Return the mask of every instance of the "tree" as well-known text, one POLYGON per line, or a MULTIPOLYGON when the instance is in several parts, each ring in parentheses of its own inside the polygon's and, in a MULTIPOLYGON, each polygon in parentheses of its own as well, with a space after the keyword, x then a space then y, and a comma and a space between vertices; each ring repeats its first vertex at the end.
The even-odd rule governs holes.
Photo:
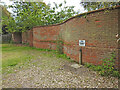
POLYGON ((79 4, 82 4, 85 9, 86 10, 90 11, 95 10, 102 8, 113 8, 111 7, 115 8, 113 7, 120 5, 120 2, 82 2, 79 4))
POLYGON ((7 11, 6 6, 0 5, 1 12, 0 15, 1 13, 0 20, 0 26, 3 28, 0 28, 0 34, 7 34, 6 30, 7 32, 6 28, 6 25, 1 23, 2 21, 2 17, 6 18, 7 16, 7 18, 10 17, 10 12, 7 11))
POLYGON ((13 12, 12 17, 8 18, 4 18, 4 23, 6 23, 7 27, 9 32, 24 32, 24 31, 32 29, 35 26, 39 26, 55 24, 60 23, 69 18, 75 15, 76 14, 77 14, 79 13, 74 11, 74 7, 72 6, 65 6, 63 9, 62 6, 64 4, 66 4, 66 1, 63 1, 65 2, 58 5, 55 3, 54 2, 55 6, 53 7, 51 7, 50 4, 46 5, 45 3, 41 2, 20 2, 16 1, 18 2, 14 2, 14 4, 9 6, 9 8, 12 8, 13 12), (60 11, 55 11, 58 9, 60 9, 60 11))

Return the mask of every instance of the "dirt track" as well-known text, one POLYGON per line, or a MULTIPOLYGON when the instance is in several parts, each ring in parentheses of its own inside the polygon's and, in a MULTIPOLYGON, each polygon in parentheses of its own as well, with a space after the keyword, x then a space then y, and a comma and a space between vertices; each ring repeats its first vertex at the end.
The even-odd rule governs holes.
POLYGON ((14 73, 8 74, 4 74, 3 77, 3 88, 117 88, 118 86, 118 80, 117 78, 109 77, 102 77, 98 75, 95 71, 92 71, 87 68, 83 66, 80 66, 82 67, 76 69, 76 68, 71 67, 72 64, 75 64, 75 62, 71 62, 61 58, 57 58, 53 56, 52 57, 48 57, 44 55, 40 54, 40 56, 35 60, 31 60, 31 62, 25 64, 30 65, 26 68, 23 66, 22 66, 18 69, 16 69, 14 73))

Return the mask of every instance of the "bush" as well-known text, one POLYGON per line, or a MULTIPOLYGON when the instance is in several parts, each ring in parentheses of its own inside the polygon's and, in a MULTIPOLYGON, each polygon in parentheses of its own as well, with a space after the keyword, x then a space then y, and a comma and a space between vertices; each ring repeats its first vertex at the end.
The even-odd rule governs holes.
POLYGON ((85 66, 93 70, 98 71, 101 76, 109 76, 107 75, 116 77, 120 78, 120 74, 119 71, 114 68, 115 64, 115 59, 114 61, 115 55, 113 52, 110 57, 110 58, 103 59, 102 62, 103 62, 102 65, 95 66, 95 65, 87 63, 85 63, 85 66))
POLYGON ((101 71, 102 69, 102 67, 100 66, 96 66, 94 69, 97 71, 101 71))
POLYGON ((93 65, 89 63, 85 63, 85 65, 88 69, 89 68, 93 65))
POLYGON ((102 67, 102 71, 100 71, 100 74, 103 75, 111 75, 113 72, 115 68, 114 69, 115 63, 115 59, 114 61, 115 55, 113 52, 110 57, 110 60, 109 58, 105 59, 102 60, 103 63, 101 67, 102 67))

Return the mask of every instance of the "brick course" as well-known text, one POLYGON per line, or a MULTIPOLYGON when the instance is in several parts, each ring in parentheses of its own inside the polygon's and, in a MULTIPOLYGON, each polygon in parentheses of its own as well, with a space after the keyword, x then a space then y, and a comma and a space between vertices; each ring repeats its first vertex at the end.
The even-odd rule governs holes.
POLYGON ((26 43, 29 42, 30 46, 32 46, 38 48, 43 48, 56 50, 56 41, 60 39, 61 40, 64 42, 63 45, 63 52, 72 59, 78 62, 79 62, 79 52, 80 48, 82 49, 82 61, 83 63, 87 62, 92 63, 96 65, 101 64, 101 59, 105 59, 105 58, 109 57, 112 52, 115 52, 116 56, 116 66, 118 63, 118 58, 119 60, 118 54, 118 50, 120 50, 120 45, 115 41, 117 40, 115 36, 118 32, 119 27, 120 23, 119 12, 120 14, 120 7, 115 8, 117 9, 109 10, 109 12, 105 12, 104 9, 98 10, 91 12, 87 12, 87 14, 88 14, 86 18, 82 17, 85 15, 83 14, 81 14, 76 16, 69 19, 63 23, 55 25, 43 26, 39 26, 35 27, 31 30, 22 34, 22 42, 26 43), (86 41, 86 45, 85 47, 80 47, 78 41, 80 40, 84 40, 86 41))

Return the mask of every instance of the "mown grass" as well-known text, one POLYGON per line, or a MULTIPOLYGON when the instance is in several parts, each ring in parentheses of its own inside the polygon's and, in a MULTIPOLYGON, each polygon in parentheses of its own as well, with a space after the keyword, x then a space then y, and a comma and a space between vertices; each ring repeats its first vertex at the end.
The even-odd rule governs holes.
POLYGON ((64 54, 58 54, 56 50, 42 49, 33 47, 23 46, 18 46, 11 44, 2 44, 2 73, 10 73, 14 72, 14 70, 21 67, 22 66, 26 67, 28 66, 30 61, 33 60, 34 60, 40 56, 40 52, 43 56, 50 58, 50 57, 54 57, 54 56, 58 58, 63 58, 68 60, 71 61, 69 57, 68 57, 64 54), (45 51, 47 53, 42 53, 41 51, 45 51))
POLYGON ((21 65, 25 63, 27 61, 31 60, 31 59, 35 57, 31 55, 30 55, 29 51, 32 50, 30 47, 23 47, 17 46, 10 44, 3 44, 2 47, 2 71, 3 73, 7 72, 11 72, 14 70, 10 69, 9 71, 9 68, 12 68, 16 66, 17 65, 21 65))

